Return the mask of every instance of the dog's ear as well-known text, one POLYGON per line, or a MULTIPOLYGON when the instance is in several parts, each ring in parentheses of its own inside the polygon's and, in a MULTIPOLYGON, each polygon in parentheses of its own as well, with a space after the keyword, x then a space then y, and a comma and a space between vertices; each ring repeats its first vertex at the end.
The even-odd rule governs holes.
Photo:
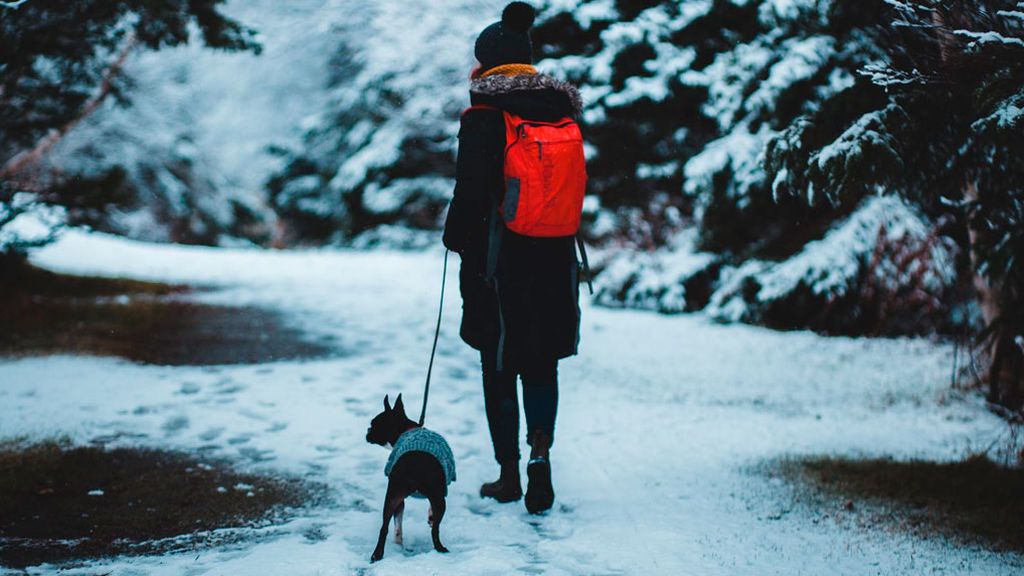
POLYGON ((402 394, 400 393, 396 399, 394 407, 394 411, 405 417, 404 403, 403 405, 402 394))
POLYGON ((390 404, 388 395, 386 395, 384 399, 384 409, 385 413, 390 412, 391 412, 392 408, 390 404))

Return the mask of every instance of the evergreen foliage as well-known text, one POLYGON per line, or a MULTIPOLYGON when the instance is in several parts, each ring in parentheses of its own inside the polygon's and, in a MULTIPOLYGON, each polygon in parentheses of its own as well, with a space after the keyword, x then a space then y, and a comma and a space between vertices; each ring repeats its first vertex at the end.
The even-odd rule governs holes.
MULTIPOLYGON (((836 187, 842 170, 885 173, 904 169, 896 158, 885 162, 851 145, 822 149, 868 113, 884 108, 886 92, 859 71, 884 57, 879 44, 889 8, 882 2, 835 0, 698 0, 683 2, 549 1, 534 37, 547 50, 542 65, 584 86, 588 141, 593 144, 591 191, 599 197, 602 214, 594 237, 613 254, 599 283, 601 303, 638 305, 668 312, 705 309, 719 319, 848 334, 890 334, 955 329, 948 309, 961 313, 956 244, 933 225, 944 213, 901 202, 874 203, 877 187, 852 180, 836 187), (783 151, 815 148, 823 153, 803 171, 786 166, 783 151), (786 182, 806 180, 805 194, 788 193, 786 182), (642 259, 629 253, 654 247, 658 251, 642 259), (893 295, 890 305, 878 305, 882 294, 893 295)), ((879 128, 874 141, 857 142, 862 148, 890 146, 891 134, 879 128)))
POLYGON ((328 82, 332 101, 319 122, 310 127, 300 150, 281 150, 286 166, 268 180, 269 202, 281 218, 286 244, 333 242, 371 244, 393 232, 399 244, 437 239, 420 233, 438 229, 451 194, 459 113, 468 105, 468 78, 473 58, 471 37, 496 18, 496 13, 483 13, 463 2, 453 1, 444 12, 429 4, 378 3, 338 31, 339 40, 330 66, 328 82), (467 31, 466 37, 451 37, 451 30, 467 31))
POLYGON ((122 63, 135 46, 151 50, 188 43, 196 30, 207 47, 226 50, 260 50, 253 31, 219 12, 223 0, 83 0, 69 3, 58 0, 28 0, 0 5, 0 160, 4 177, 0 190, 0 220, 6 229, 0 251, 20 250, 35 242, 21 241, 9 227, 19 216, 40 206, 64 206, 85 221, 98 217, 94 211, 117 203, 123 173, 116 168, 77 183, 73 175, 42 171, 39 160, 51 146, 109 96, 126 103, 131 81, 119 74, 122 63))
POLYGON ((815 190, 829 190, 826 199, 833 202, 846 193, 875 189, 899 193, 927 211, 950 213, 965 231, 958 237, 969 251, 987 327, 982 334, 992 361, 989 376, 992 400, 1017 408, 1024 406, 1024 386, 1022 382, 1024 261, 1024 165, 1019 152, 1024 149, 1024 3, 1004 0, 914 1, 889 0, 895 21, 885 39, 885 55, 862 72, 887 92, 883 102, 831 130, 835 118, 823 118, 821 113, 791 127, 769 145, 766 164, 778 194, 802 194, 813 200, 815 190))

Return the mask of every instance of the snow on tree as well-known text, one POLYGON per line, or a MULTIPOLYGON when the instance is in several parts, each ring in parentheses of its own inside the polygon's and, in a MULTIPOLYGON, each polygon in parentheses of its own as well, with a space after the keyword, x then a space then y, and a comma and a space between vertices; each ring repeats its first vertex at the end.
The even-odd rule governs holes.
POLYGON ((378 241, 416 242, 416 233, 403 232, 396 225, 413 230, 436 230, 453 189, 454 155, 459 114, 468 104, 468 77, 473 64, 473 41, 476 34, 500 14, 501 1, 448 0, 434 3, 381 2, 366 6, 359 20, 340 32, 331 71, 332 100, 329 109, 309 131, 300 150, 284 150, 287 166, 271 178, 268 185, 271 203, 282 217, 285 237, 292 242, 350 241, 360 235, 363 246, 378 241))
MULTIPOLYGON (((16 216, 35 209, 31 206, 63 206, 73 216, 94 211, 102 212, 117 204, 123 175, 117 168, 82 180, 46 165, 47 156, 67 135, 111 98, 125 101, 129 86, 121 71, 130 54, 139 49, 152 50, 189 43, 193 27, 207 47, 229 50, 259 50, 253 31, 222 15, 218 9, 223 0, 180 0, 156 3, 137 0, 62 2, 52 0, 5 3, 0 9, 0 183, 0 218, 8 225, 20 219, 16 216)), ((36 242, 21 240, 17 233, 6 230, 1 250, 5 252, 23 249, 36 242)))
POLYGON ((66 171, 88 177, 118 168, 125 174, 122 186, 128 203, 90 223, 94 228, 151 241, 170 241, 223 245, 273 242, 277 214, 267 201, 266 179, 284 166, 279 151, 294 148, 328 103, 327 74, 330 53, 346 30, 339 27, 339 21, 351 21, 346 0, 310 0, 299 5, 268 0, 226 0, 224 13, 258 30, 261 53, 213 51, 197 44, 134 54, 124 69, 132 84, 130 106, 116 106, 110 101, 56 148, 51 161, 66 171))
MULTIPOLYGON (((951 294, 956 275, 938 268, 956 262, 956 246, 930 233, 936 213, 888 204, 897 219, 880 220, 878 204, 864 200, 878 191, 870 186, 836 188, 830 179, 838 165, 880 171, 898 169, 898 159, 885 163, 861 152, 871 146, 885 149, 889 135, 882 129, 874 141, 841 136, 852 120, 883 105, 885 92, 859 72, 883 56, 877 45, 887 8, 884 4, 817 0, 698 0, 683 2, 589 0, 548 2, 534 36, 547 58, 539 64, 581 84, 587 104, 585 134, 595 149, 591 163, 591 188, 616 233, 603 239, 608 256, 599 281, 599 303, 648 308, 668 312, 709 309, 718 318, 845 333, 890 333, 948 328, 948 310, 935 303, 951 294), (867 299, 871 262, 892 272, 889 278, 930 278, 925 299, 898 298, 883 309, 867 299), (813 175, 778 164, 782 148, 804 149, 813 144, 796 137, 791 127, 808 125, 813 117, 817 134, 829 133, 835 145, 819 150, 813 175), (797 177, 814 181, 804 190, 822 196, 815 203, 787 192, 786 183, 797 177), (833 262, 827 291, 822 285, 821 268, 807 265, 812 245, 817 258, 833 262), (904 257, 921 251, 934 256, 919 264, 904 257), (854 243, 836 230, 865 230, 854 243), (631 253, 636 249, 657 251, 637 257, 631 253)), ((895 287, 878 285, 873 293, 893 293, 895 287)), ((871 117, 863 118, 864 128, 871 129, 871 117)))
POLYGON ((899 198, 885 196, 865 198, 862 207, 828 231, 822 239, 809 242, 795 255, 779 263, 753 259, 723 273, 722 287, 714 294, 708 309, 709 315, 720 320, 753 322, 781 329, 806 327, 832 333, 887 335, 927 333, 950 326, 935 326, 934 321, 945 317, 948 293, 956 284, 954 260, 958 250, 952 240, 938 235, 934 227, 899 198))
POLYGON ((863 69, 863 74, 887 91, 884 100, 839 124, 820 113, 790 128, 769 146, 767 165, 778 193, 817 196, 819 190, 830 190, 828 201, 865 189, 881 189, 900 194, 928 212, 945 213, 958 221, 958 238, 970 258, 970 270, 986 327, 979 336, 989 362, 990 399, 1015 409, 1024 407, 1024 352, 1019 344, 1024 325, 1021 289, 1024 285, 1024 267, 1020 258, 1024 245, 1024 164, 1019 157, 1024 144, 1024 30, 1021 2, 990 0, 961 0, 952 2, 892 1, 894 25, 885 40, 885 54, 863 69))

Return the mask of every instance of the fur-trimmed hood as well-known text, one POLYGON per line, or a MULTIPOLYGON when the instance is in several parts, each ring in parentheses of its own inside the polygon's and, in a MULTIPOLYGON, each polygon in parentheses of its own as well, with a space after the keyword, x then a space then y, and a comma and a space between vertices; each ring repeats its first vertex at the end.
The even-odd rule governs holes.
POLYGON ((576 115, 581 115, 583 108, 583 103, 578 89, 569 83, 545 74, 521 74, 512 76, 496 75, 473 79, 470 86, 470 93, 488 96, 499 96, 521 91, 530 91, 551 90, 562 93, 567 97, 576 115))

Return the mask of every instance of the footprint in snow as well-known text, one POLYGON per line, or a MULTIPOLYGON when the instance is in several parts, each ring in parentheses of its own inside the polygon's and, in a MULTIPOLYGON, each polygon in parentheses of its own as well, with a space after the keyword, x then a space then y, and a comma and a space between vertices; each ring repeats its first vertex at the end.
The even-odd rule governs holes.
POLYGON ((301 535, 302 535, 306 544, 315 544, 321 542, 326 541, 329 537, 325 529, 328 525, 326 524, 315 524, 308 527, 301 531, 301 535))
POLYGON ((310 473, 316 475, 320 475, 326 472, 327 466, 323 464, 316 462, 312 462, 308 461, 303 463, 303 465, 309 468, 310 473))
POLYGON ((178 433, 189 427, 189 419, 184 416, 177 416, 167 419, 161 427, 163 431, 169 435, 178 433))
POLYGON ((244 444, 250 442, 252 438, 252 434, 242 434, 229 438, 227 441, 229 445, 237 445, 244 444))
POLYGON ((228 385, 224 386, 217 389, 216 393, 222 395, 233 395, 243 391, 247 388, 241 384, 235 383, 228 385))
POLYGON ((208 442, 212 441, 216 439, 224 432, 225 428, 221 427, 217 427, 215 428, 211 428, 203 432, 199 436, 199 438, 204 441, 208 442))
POLYGON ((460 422, 455 427, 451 429, 451 433, 455 436, 461 437, 472 436, 477 429, 477 425, 476 421, 467 419, 460 422))
POLYGON ((469 500, 465 508, 472 514, 483 517, 489 517, 493 515, 493 510, 481 499, 477 496, 468 496, 469 500))
POLYGON ((280 432, 284 430, 288 427, 288 423, 284 422, 276 422, 264 430, 268 433, 275 433, 280 432))
POLYGON ((263 414, 254 411, 249 409, 244 408, 238 411, 240 415, 252 420, 264 422, 269 420, 269 417, 263 414))
POLYGON ((538 516, 530 515, 527 520, 528 524, 534 528, 538 535, 546 540, 562 540, 571 536, 574 532, 573 527, 575 523, 573 506, 556 503, 552 510, 538 516))
POLYGON ((460 367, 456 367, 448 370, 447 375, 451 378, 459 380, 465 380, 469 378, 469 374, 468 371, 460 367))
POLYGON ((253 462, 266 462, 274 459, 275 457, 270 449, 262 450, 252 447, 244 447, 239 450, 239 454, 253 462))

